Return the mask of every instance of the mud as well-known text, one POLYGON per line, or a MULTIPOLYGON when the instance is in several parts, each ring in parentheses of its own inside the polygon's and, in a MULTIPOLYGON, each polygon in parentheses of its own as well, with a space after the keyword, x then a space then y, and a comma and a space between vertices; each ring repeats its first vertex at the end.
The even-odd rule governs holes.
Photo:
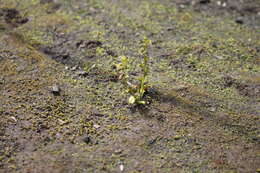
POLYGON ((213 172, 259 172, 259 138, 259 114, 259 92, 260 88, 259 71, 259 2, 252 0, 246 2, 230 0, 224 1, 199 0, 189 1, 130 0, 84 1, 38 0, 0 1, 0 172, 38 173, 105 172, 213 172), (129 96, 123 83, 121 73, 114 68, 121 62, 122 55, 129 58, 129 80, 135 84, 141 75, 140 63, 143 57, 139 54, 140 44, 145 36, 152 40, 152 44, 149 48, 149 88, 145 94, 146 105, 129 105, 128 100, 129 96), (59 88, 58 94, 52 91, 55 85, 59 88))

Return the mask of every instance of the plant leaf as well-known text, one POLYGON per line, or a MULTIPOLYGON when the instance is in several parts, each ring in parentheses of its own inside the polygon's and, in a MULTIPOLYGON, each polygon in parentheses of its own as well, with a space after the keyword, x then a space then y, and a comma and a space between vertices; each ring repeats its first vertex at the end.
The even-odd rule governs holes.
POLYGON ((144 101, 138 101, 138 105, 139 104, 145 105, 147 103, 144 101))

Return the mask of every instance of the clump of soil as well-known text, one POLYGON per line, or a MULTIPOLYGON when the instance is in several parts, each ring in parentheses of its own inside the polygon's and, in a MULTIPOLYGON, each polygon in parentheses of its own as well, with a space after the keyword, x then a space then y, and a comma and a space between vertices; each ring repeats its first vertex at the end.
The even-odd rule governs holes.
POLYGON ((224 87, 235 87, 241 95, 249 97, 253 97, 257 98, 260 97, 260 85, 256 83, 253 83, 249 81, 240 81, 230 76, 225 76, 224 78, 223 76, 224 83, 224 87))
POLYGON ((27 23, 29 19, 25 17, 21 16, 20 12, 17 9, 13 8, 3 8, 1 9, 0 10, 0 17, 2 17, 6 23, 13 27, 18 27, 20 25, 27 23))

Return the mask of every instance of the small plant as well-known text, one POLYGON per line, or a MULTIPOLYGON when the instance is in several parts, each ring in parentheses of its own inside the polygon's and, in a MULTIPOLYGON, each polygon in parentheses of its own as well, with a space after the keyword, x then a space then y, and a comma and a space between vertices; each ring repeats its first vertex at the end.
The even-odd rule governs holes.
POLYGON ((142 58, 143 58, 143 62, 139 65, 141 69, 142 73, 142 74, 138 79, 138 84, 133 84, 130 82, 129 75, 130 63, 127 57, 122 55, 121 59, 121 63, 116 65, 117 70, 121 72, 120 73, 119 78, 123 80, 123 82, 127 89, 127 91, 130 95, 129 99, 128 100, 129 104, 141 104, 143 105, 148 103, 144 100, 144 95, 148 88, 148 80, 149 66, 148 62, 149 62, 148 48, 152 41, 145 37, 142 42, 141 45, 139 52, 142 58))

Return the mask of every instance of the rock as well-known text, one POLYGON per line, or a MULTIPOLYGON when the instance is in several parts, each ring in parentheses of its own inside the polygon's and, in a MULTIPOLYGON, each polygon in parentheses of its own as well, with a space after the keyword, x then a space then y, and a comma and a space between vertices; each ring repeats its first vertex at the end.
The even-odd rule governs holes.
POLYGON ((58 85, 56 84, 52 86, 52 93, 55 95, 60 95, 60 89, 58 85))
POLYGON ((235 22, 239 24, 243 24, 244 22, 242 17, 237 17, 235 21, 235 22))
POLYGON ((5 79, 2 77, 0 77, 0 84, 4 84, 5 83, 5 79))
POLYGON ((147 145, 150 146, 156 143, 157 139, 158 138, 154 138, 154 139, 149 140, 147 145))
POLYGON ((116 151, 115 149, 115 154, 120 154, 124 151, 121 149, 117 149, 116 151))
POLYGON ((58 119, 60 125, 63 125, 67 123, 67 122, 60 119, 58 119))
POLYGON ((74 66, 70 69, 73 71, 77 70, 78 66, 74 66))
POLYGON ((125 165, 121 164, 120 163, 119 168, 121 172, 124 171, 124 166, 125 165))
POLYGON ((18 122, 17 121, 17 119, 13 116, 10 117, 10 121, 12 121, 14 123, 18 122))
POLYGON ((84 138, 83 136, 83 140, 82 138, 83 142, 85 142, 87 144, 89 144, 91 141, 91 139, 87 134, 84 138))
POLYGON ((214 55, 215 58, 220 60, 225 59, 223 58, 225 57, 221 56, 216 55, 215 57, 214 55))
POLYGON ((87 76, 87 72, 83 70, 81 70, 76 73, 80 76, 86 77, 87 76))
POLYGON ((200 0, 199 3, 202 4, 206 4, 210 3, 210 0, 200 0))
POLYGON ((92 126, 96 129, 100 128, 100 125, 96 124, 95 124, 92 126))
POLYGON ((215 107, 211 107, 210 110, 211 112, 215 112, 217 109, 215 107))

